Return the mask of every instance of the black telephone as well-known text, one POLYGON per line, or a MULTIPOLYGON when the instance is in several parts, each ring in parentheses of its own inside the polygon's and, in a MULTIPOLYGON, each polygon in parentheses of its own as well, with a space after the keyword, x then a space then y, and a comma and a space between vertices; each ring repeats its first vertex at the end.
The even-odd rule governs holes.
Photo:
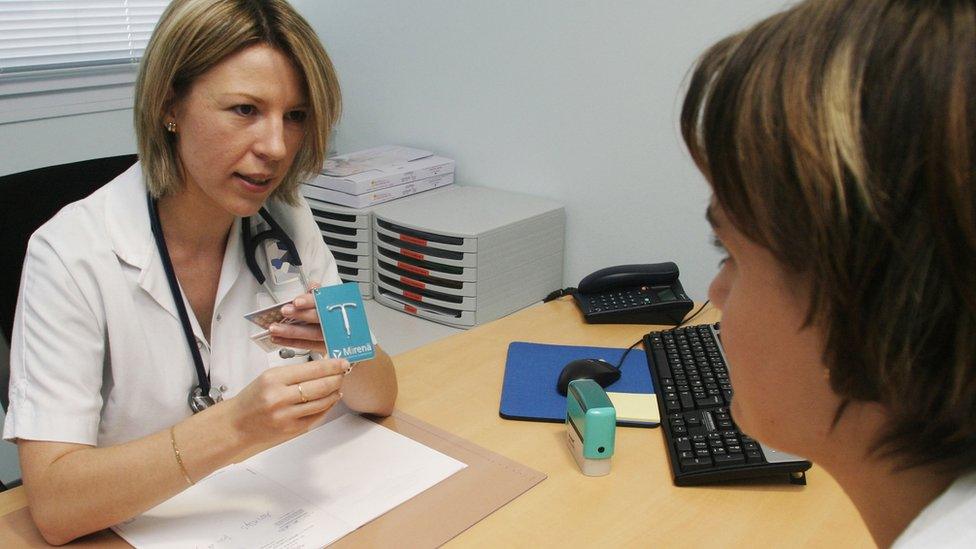
POLYGON ((582 279, 573 295, 582 312, 587 323, 622 323, 678 325, 692 308, 693 303, 686 294, 678 279, 679 271, 676 263, 666 262, 654 264, 623 265, 601 269, 582 279))

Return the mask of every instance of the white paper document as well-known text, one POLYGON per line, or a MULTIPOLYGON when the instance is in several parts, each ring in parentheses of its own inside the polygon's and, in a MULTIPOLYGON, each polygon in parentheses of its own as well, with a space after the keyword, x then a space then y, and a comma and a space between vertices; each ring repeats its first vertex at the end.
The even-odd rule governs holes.
POLYGON ((178 495, 137 517, 112 528, 128 542, 138 548, 184 547, 221 549, 238 547, 288 549, 320 547, 336 540, 466 467, 464 463, 356 415, 348 414, 286 443, 216 472, 178 495))

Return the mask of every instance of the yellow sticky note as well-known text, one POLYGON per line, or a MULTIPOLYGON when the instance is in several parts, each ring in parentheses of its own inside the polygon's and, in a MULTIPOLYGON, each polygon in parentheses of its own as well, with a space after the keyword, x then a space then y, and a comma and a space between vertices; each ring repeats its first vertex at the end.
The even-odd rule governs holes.
POLYGON ((623 421, 627 422, 640 423, 656 424, 660 423, 660 416, 655 394, 643 394, 629 393, 607 392, 607 394, 614 406, 618 422, 623 421))

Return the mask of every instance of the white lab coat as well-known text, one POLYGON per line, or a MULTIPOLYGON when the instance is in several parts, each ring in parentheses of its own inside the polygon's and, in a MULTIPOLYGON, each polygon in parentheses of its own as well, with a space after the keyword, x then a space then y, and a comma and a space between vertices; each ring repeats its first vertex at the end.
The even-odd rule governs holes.
MULTIPOLYGON (((141 167, 138 163, 84 200, 68 205, 31 237, 26 255, 11 342, 10 402, 2 438, 55 441, 105 446, 126 442, 169 427, 191 414, 187 403, 188 391, 199 382, 151 230, 141 167)), ((184 298, 203 361, 214 387, 226 386, 225 397, 232 397, 275 361, 277 353, 267 354, 248 338, 261 329, 243 318, 244 314, 274 303, 245 266, 238 219, 230 232, 217 291, 210 341, 206 340, 188 302, 184 298)), ((309 280, 326 285, 340 283, 334 258, 326 247, 306 202, 296 208, 275 202, 268 207, 276 221, 295 242, 309 280)), ((303 291, 298 281, 275 289, 279 299, 291 298, 303 291)), ((260 248, 257 262, 270 278, 266 257, 260 248)), ((267 226, 252 221, 252 234, 267 226)), ((334 408, 332 416, 347 410, 341 405, 334 408)))

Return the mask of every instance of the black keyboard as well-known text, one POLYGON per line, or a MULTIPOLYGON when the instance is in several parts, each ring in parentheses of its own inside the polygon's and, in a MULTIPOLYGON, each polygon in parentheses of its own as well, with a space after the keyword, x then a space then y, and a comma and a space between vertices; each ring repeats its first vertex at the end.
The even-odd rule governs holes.
POLYGON ((733 394, 724 353, 720 339, 720 324, 708 324, 647 333, 643 340, 653 382, 657 393, 662 427, 670 461, 674 484, 680 486, 699 485, 741 479, 779 475, 793 484, 805 484, 805 471, 812 467, 810 462, 763 445, 740 431, 732 420, 729 408, 733 394))

